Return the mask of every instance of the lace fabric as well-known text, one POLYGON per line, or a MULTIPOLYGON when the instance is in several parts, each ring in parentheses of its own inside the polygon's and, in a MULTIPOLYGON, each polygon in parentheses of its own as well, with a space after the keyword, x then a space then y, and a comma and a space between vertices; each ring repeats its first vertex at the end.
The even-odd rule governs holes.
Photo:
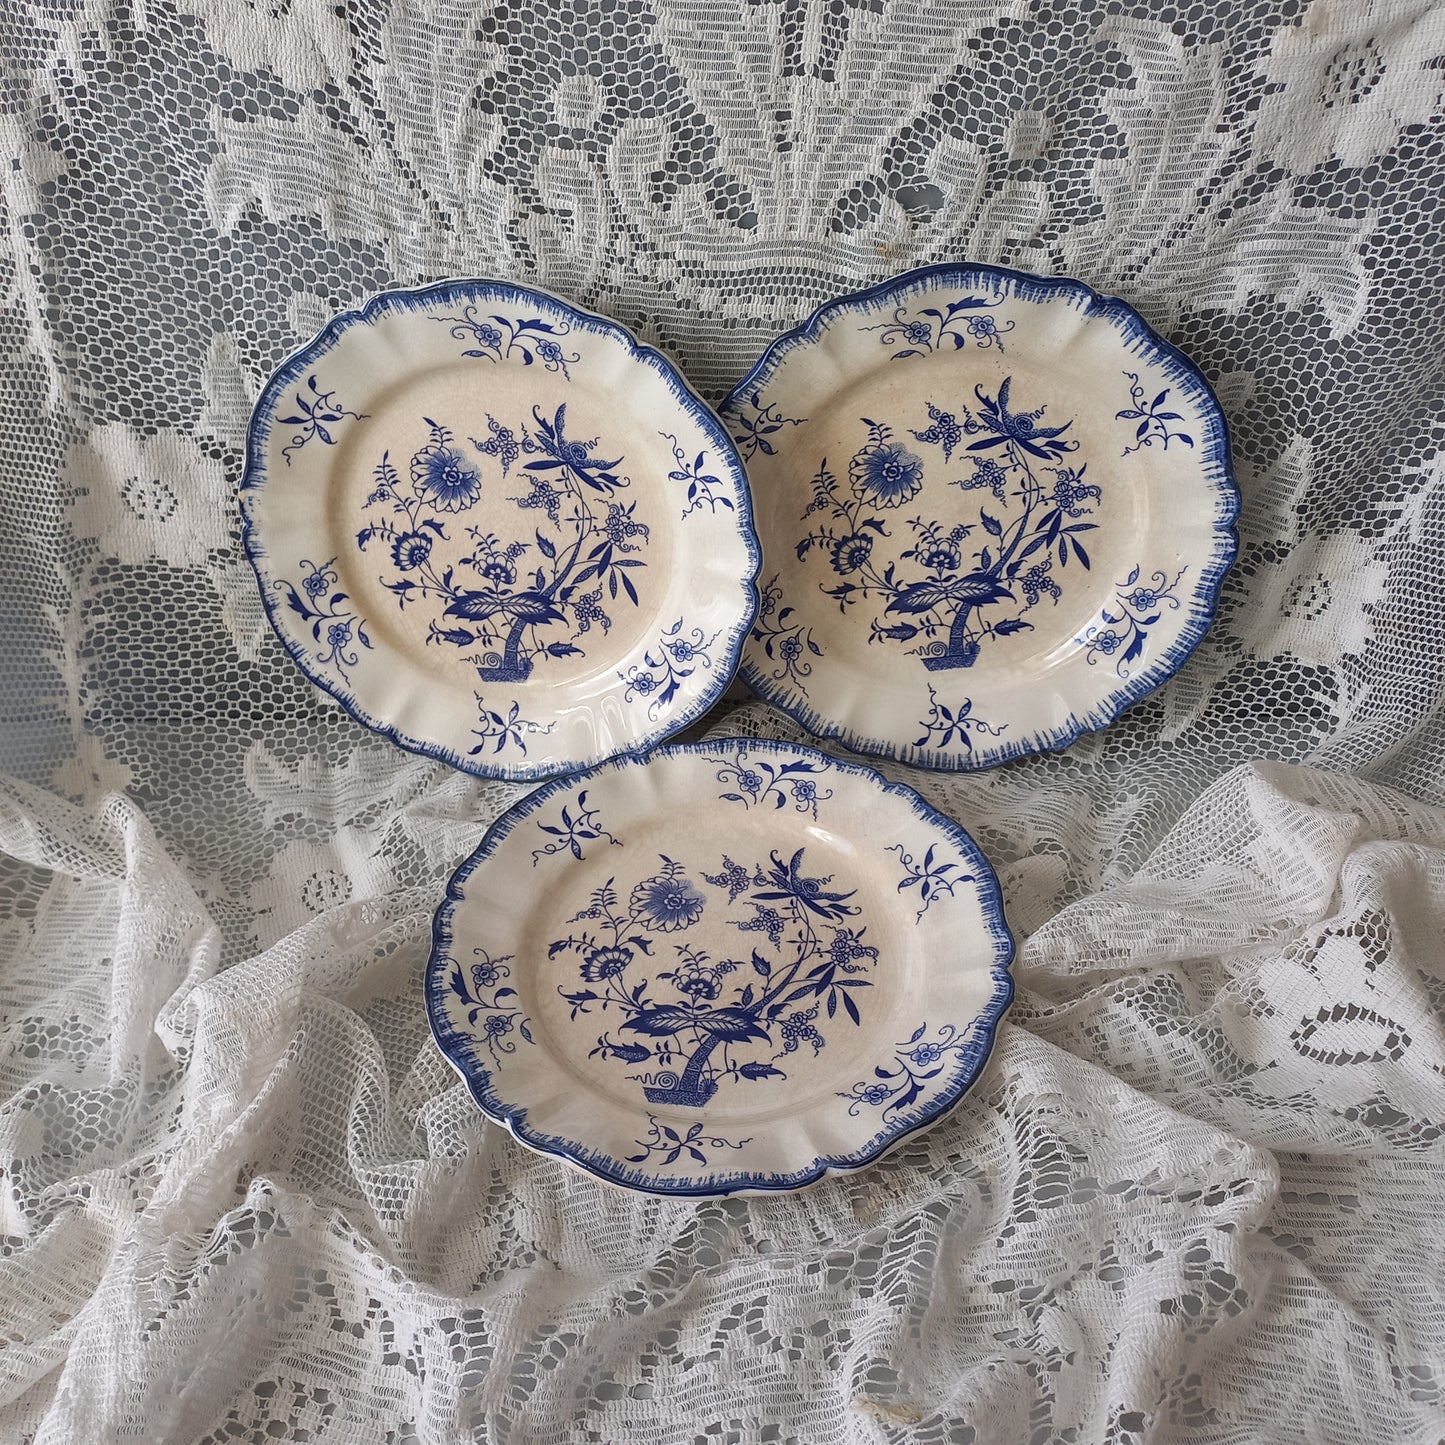
MULTIPOLYGON (((1445 727, 1441 724, 1445 447, 1436 197, 1445 171, 1445 20, 1428 0, 1183 4, 754 0, 237 5, 33 1, 0 17, 0 525, 4 530, 0 769, 0 1440, 676 1442, 1420 1442, 1445 1439, 1445 1286, 1436 1245, 1445 1118, 1445 727), (828 297, 918 264, 961 257, 1071 275, 1131 302, 1205 368, 1229 416, 1244 499, 1240 554, 1211 637, 1163 691, 1068 751, 968 777, 886 768, 969 828, 998 867, 1020 949, 1018 999, 984 1078, 950 1119, 872 1168, 794 1196, 691 1205, 613 1192, 523 1149, 479 1116, 428 1038, 417 991, 441 884, 521 788, 479 782, 375 740, 302 680, 266 628, 232 504, 251 397, 286 351, 374 290, 457 274, 514 276, 610 313, 671 353, 715 400, 772 336, 828 297)), ((707 730, 799 739, 787 718, 734 692, 707 730)))

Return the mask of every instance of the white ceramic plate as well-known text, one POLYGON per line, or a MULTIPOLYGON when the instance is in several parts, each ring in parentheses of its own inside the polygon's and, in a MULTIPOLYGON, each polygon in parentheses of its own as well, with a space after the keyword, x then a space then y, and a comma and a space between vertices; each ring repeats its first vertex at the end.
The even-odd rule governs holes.
POLYGON ((764 558, 761 610, 743 654, 742 675, 753 689, 815 731, 858 750, 935 769, 972 769, 1067 743, 1107 723, 1174 673, 1205 634, 1235 551, 1237 503, 1222 412, 1200 372, 1125 305, 1069 280, 1036 278, 988 266, 937 266, 825 305, 806 324, 775 342, 721 408, 748 467, 764 558))
POLYGON ((361 721, 406 747, 482 775, 528 780, 587 765, 620 751, 652 745, 702 714, 725 689, 754 610, 757 550, 743 470, 722 426, 666 360, 614 323, 537 291, 498 282, 461 281, 384 294, 337 319, 281 367, 262 392, 251 425, 242 497, 245 541, 271 622, 300 668, 361 721))
POLYGON ((501 817, 451 882, 436 918, 425 1001, 436 1039, 486 1114, 527 1145, 617 1184, 654 1193, 701 1196, 790 1190, 866 1164, 952 1107, 981 1071, 1010 996, 1012 947, 994 873, 966 832, 907 788, 888 784, 872 770, 790 744, 726 739, 657 749, 647 760, 627 756, 540 788, 501 817))

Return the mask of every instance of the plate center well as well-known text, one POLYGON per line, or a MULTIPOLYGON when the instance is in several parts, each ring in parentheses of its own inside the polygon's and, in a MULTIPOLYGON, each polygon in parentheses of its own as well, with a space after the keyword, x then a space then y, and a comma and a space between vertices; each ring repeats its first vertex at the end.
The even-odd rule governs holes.
POLYGON ((348 430, 336 452, 330 483, 338 492, 336 550, 346 561, 346 581, 374 629, 442 675, 514 687, 568 685, 615 670, 652 630, 672 560, 671 520, 661 492, 659 433, 636 423, 623 405, 539 371, 459 363, 416 373, 368 402, 366 420, 348 430))

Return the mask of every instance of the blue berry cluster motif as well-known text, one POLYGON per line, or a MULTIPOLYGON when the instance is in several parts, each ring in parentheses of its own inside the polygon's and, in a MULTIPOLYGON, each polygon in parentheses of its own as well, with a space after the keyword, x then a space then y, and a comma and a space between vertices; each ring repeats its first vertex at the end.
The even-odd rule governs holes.
MULTIPOLYGON (((950 485, 988 494, 977 523, 947 523, 927 514, 902 510, 924 489, 925 461, 886 424, 862 417, 869 438, 848 461, 846 478, 834 474, 825 457, 813 481, 813 494, 801 520, 821 517, 796 545, 799 559, 821 550, 838 582, 818 585, 844 612, 867 601, 877 609, 870 623, 870 642, 903 645, 932 672, 972 667, 986 642, 1033 628, 1026 615, 1046 598, 1055 604, 1062 595, 1060 577, 1072 558, 1085 570, 1091 562, 1082 536, 1098 525, 1086 520, 1101 489, 1084 480, 1088 464, 1073 467, 1064 460, 1079 444, 1066 435, 1074 423, 1043 424, 1046 406, 1016 411, 1010 376, 992 393, 975 386, 976 407, 948 411, 929 403, 927 426, 909 430, 912 440, 940 451, 944 468, 968 473, 947 478, 950 485), (896 561, 879 560, 880 542, 900 536, 894 516, 902 516, 904 548, 896 561)), ((778 680, 787 675, 805 691, 797 661, 802 647, 779 613, 771 637, 764 617, 753 637, 777 648, 778 680)))
POLYGON ((388 513, 359 530, 359 548, 383 550, 393 575, 381 579, 401 607, 429 604, 438 615, 430 620, 427 642, 461 651, 483 681, 522 683, 545 661, 584 655, 582 640, 594 627, 605 633, 613 625, 608 609, 616 604, 639 605, 633 571, 644 567, 650 528, 635 516, 636 503, 621 499, 631 480, 619 471, 624 459, 597 456, 598 441, 568 436, 565 403, 549 418, 533 407, 531 424, 515 429, 488 415, 488 436, 461 445, 445 425, 423 416, 431 437, 400 470, 387 451, 377 465, 367 507, 383 507, 388 513), (531 536, 496 533, 465 522, 486 489, 507 485, 516 466, 523 492, 504 497, 528 518, 531 536), (440 542, 463 554, 443 565, 433 556, 440 542), (486 479, 487 465, 499 465, 500 478, 486 479))
POLYGON ((744 1085, 788 1077, 780 1062, 804 1050, 820 1053, 835 1025, 862 1023, 855 992, 873 986, 866 976, 879 954, 867 941, 854 891, 835 888, 832 876, 811 873, 802 847, 785 859, 775 850, 766 861, 746 865, 723 855, 715 872, 699 869, 698 876, 715 891, 710 899, 684 864, 661 854, 657 869, 621 893, 611 877, 572 920, 577 928, 549 945, 548 958, 570 957, 576 964, 581 987, 558 987, 573 1016, 602 1014, 616 1017, 617 1025, 599 1034, 589 1057, 616 1061, 629 1069, 649 1103, 688 1108, 704 1107, 723 1084, 744 1085), (710 911, 739 932, 737 956, 713 956, 682 938, 710 911))

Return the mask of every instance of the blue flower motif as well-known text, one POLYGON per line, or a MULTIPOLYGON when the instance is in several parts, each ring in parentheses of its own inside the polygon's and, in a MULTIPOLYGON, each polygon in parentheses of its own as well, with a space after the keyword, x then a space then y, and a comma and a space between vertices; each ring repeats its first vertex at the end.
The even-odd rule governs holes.
MULTIPOLYGON (((510 1033, 513 1027, 513 1021, 510 1015, 498 1013, 492 1013, 486 1018, 484 1027, 486 1034, 495 1037, 510 1033)), ((513 1046, 508 1046, 509 1050, 513 1046)))
POLYGON ((432 549, 432 537, 426 533, 420 532, 407 532, 396 538, 391 549, 393 562, 402 571, 413 571, 427 561, 432 549))
POLYGON ((1096 634, 1091 640, 1093 646, 1099 651, 1107 655, 1114 653, 1121 645, 1123 640, 1113 629, 1106 629, 1096 634))
POLYGON ((1154 589, 1141 587, 1126 595, 1123 600, 1136 610, 1141 611, 1146 611, 1158 605, 1160 594, 1154 589))
POLYGON ((340 649, 346 646, 351 638, 351 623, 347 621, 332 623, 327 632, 328 643, 334 649, 340 649))
POLYGON ((930 344, 932 340, 932 329, 927 323, 915 321, 906 325, 903 329, 903 337, 910 345, 919 346, 925 346, 930 344))
POLYGON ((640 883, 633 890, 630 901, 631 909, 645 928, 665 932, 679 931, 695 924, 701 916, 705 905, 704 896, 689 879, 681 875, 677 865, 670 864, 664 872, 640 883))
POLYGON ((515 569, 505 557, 497 556, 483 564, 479 570, 481 577, 499 586, 510 586, 515 580, 516 574, 515 569))
POLYGON ((871 556, 874 540, 867 534, 855 533, 837 540, 832 546, 832 565, 835 571, 844 575, 858 570, 867 564, 871 556))
POLYGON ((675 661, 680 663, 690 661, 696 654, 696 650, 691 643, 682 638, 668 645, 668 649, 675 661))
POLYGON ((911 430, 911 434, 919 441, 942 446, 945 461, 951 461, 953 451, 961 441, 965 431, 976 432, 980 428, 968 410, 964 409, 965 425, 961 427, 955 415, 942 410, 930 402, 927 409, 932 424, 924 430, 911 430))
POLYGON ((588 954, 581 965, 581 976, 588 982, 602 982, 621 974, 632 960, 632 950, 621 946, 608 946, 595 949, 588 954))
POLYGON ((858 494, 878 507, 887 508, 897 507, 917 494, 923 483, 923 461, 900 443, 889 442, 870 449, 861 458, 854 484, 858 494))
POLYGON ((921 550, 919 554, 919 561, 926 568, 940 572, 954 571, 959 565, 961 558, 960 550, 953 544, 944 542, 921 550))
POLYGON ((920 1044, 910 1051, 907 1056, 916 1064, 920 1066, 926 1066, 936 1062, 944 1053, 943 1047, 939 1043, 930 1042, 920 1044))
POLYGON ((788 636, 783 639, 779 645, 780 656, 785 663, 791 663, 797 661, 803 650, 802 640, 796 636, 788 636))
POLYGON ((495 985, 503 975, 502 971, 497 964, 490 962, 474 964, 471 969, 471 977, 474 988, 479 990, 495 985))
POLYGON ((844 972, 853 973, 864 969, 867 965, 858 960, 877 960, 879 953, 878 948, 861 943, 861 929, 857 932, 847 928, 838 928, 829 947, 830 962, 844 972))
POLYGON ((326 589, 328 585, 328 577, 325 569, 318 569, 309 573, 304 577, 302 585, 308 596, 314 599, 320 596, 326 589))
POLYGON ((672 976, 672 981, 677 990, 697 1000, 713 1001, 718 997, 721 985, 715 970, 709 969, 694 961, 676 971, 672 976))
POLYGON ((495 327, 488 324, 483 324, 475 328, 475 337, 479 344, 485 347, 493 349, 499 349, 503 341, 502 333, 495 327))
POLYGON ((470 508, 479 498, 482 485, 482 475, 454 447, 432 444, 416 453, 413 458, 411 472, 413 485, 419 497, 438 510, 456 513, 470 508))
POLYGON ((863 1088, 857 1096, 862 1102, 875 1106, 882 1104, 890 1097, 891 1091, 888 1085, 881 1083, 873 1083, 863 1088))

